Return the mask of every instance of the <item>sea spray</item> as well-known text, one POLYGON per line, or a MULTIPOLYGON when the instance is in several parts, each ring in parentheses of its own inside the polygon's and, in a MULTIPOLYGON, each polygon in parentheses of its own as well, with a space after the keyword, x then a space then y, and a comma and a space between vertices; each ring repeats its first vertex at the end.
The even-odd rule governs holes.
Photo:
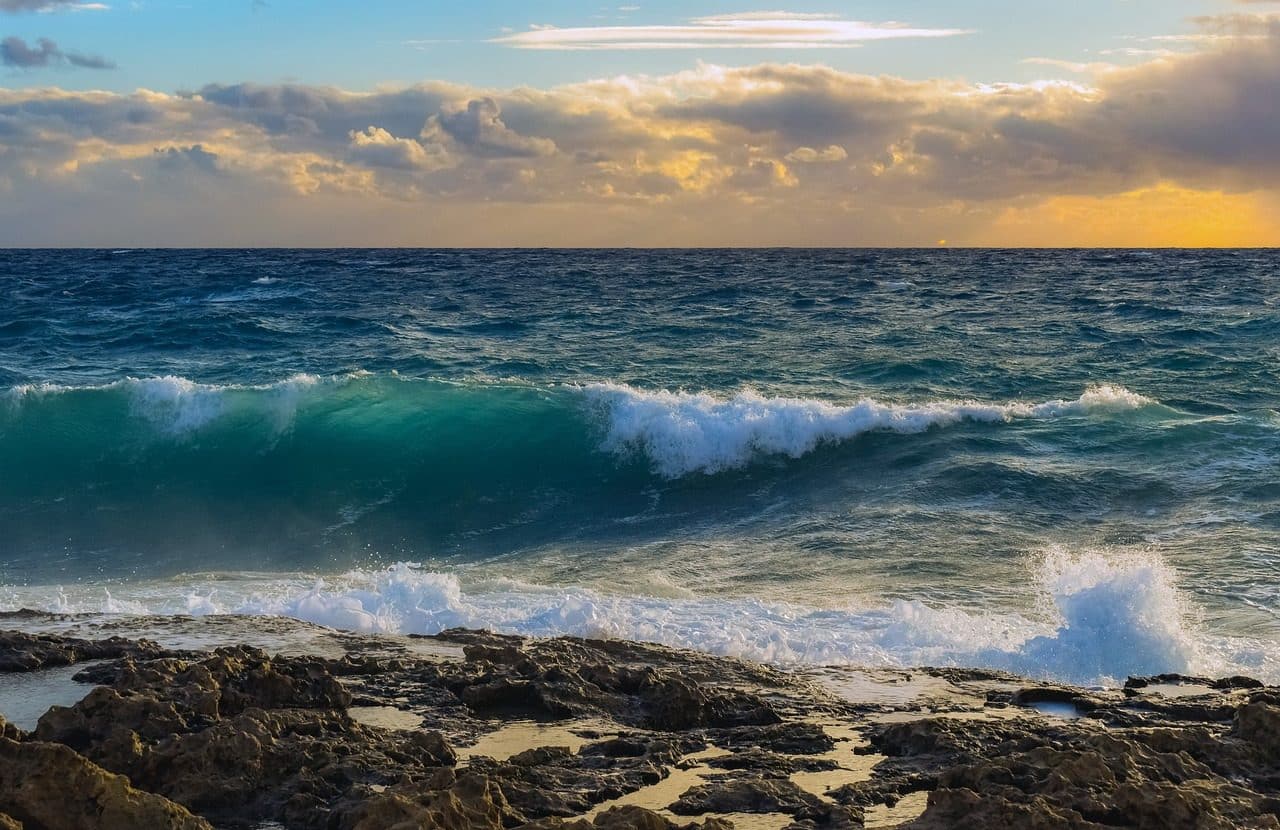
POLYGON ((1046 419, 1094 413, 1118 413, 1155 405, 1155 401, 1114 385, 1092 386, 1075 400, 1055 400, 1042 403, 985 403, 973 401, 940 401, 917 404, 889 404, 865 398, 847 406, 816 399, 768 397, 748 388, 728 398, 705 393, 640 390, 623 384, 593 384, 584 388, 589 400, 607 412, 608 432, 603 446, 613 452, 641 451, 650 458, 657 473, 672 478, 695 473, 712 474, 746 466, 760 456, 775 455, 799 458, 826 444, 839 443, 876 430, 910 435, 963 422, 995 424, 1021 419, 1046 419))
MULTIPOLYGON (((81 592, 74 600, 50 590, 45 604, 60 613, 229 614, 281 616, 363 634, 431 634, 458 627, 536 636, 584 636, 640 640, 787 665, 843 665, 908 668, 923 665, 984 667, 1086 685, 1117 685, 1129 676, 1243 671, 1280 681, 1280 667, 1259 642, 1211 636, 1195 623, 1195 609, 1177 588, 1174 572, 1155 553, 1122 551, 1073 553, 1057 550, 1039 558, 1027 606, 1043 605, 1039 611, 975 611, 912 600, 881 603, 865 597, 856 608, 820 608, 748 598, 672 598, 611 594, 599 589, 540 586, 509 580, 482 580, 466 588, 458 575, 424 569, 409 563, 315 580, 308 589, 296 578, 255 577, 197 590, 171 585, 134 586, 129 596, 81 592)), ((40 607, 41 589, 28 589, 0 601, 0 607, 17 603, 40 607)))

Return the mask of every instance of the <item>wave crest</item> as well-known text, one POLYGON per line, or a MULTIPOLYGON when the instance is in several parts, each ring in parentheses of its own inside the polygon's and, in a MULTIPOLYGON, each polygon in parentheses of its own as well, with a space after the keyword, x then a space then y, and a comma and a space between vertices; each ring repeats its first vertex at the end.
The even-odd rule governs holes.
POLYGON ((1140 409, 1156 402, 1116 385, 1093 386, 1075 400, 1055 400, 1037 404, 1019 403, 990 404, 972 401, 943 401, 912 405, 887 404, 868 398, 847 406, 806 398, 766 397, 748 388, 728 398, 706 393, 640 390, 627 385, 608 383, 584 387, 589 400, 607 411, 608 431, 603 447, 616 453, 641 452, 650 457, 657 472, 671 479, 697 472, 711 474, 744 467, 760 456, 777 455, 800 458, 824 444, 839 443, 876 430, 910 434, 962 422, 999 423, 1022 419, 1047 419, 1094 413, 1114 413, 1140 409))

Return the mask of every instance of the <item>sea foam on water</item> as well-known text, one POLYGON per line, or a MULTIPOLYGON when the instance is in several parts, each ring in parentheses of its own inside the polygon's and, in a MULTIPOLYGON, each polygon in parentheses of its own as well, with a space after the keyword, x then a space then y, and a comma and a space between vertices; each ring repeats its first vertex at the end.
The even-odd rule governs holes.
MULTIPOLYGON (((598 589, 537 586, 506 580, 483 581, 465 589, 458 576, 403 563, 382 570, 357 571, 302 587, 300 579, 259 577, 223 585, 159 586, 94 599, 91 592, 44 602, 48 609, 66 613, 237 614, 283 616, 357 633, 432 634, 459 627, 535 636, 610 637, 651 642, 787 665, 840 665, 886 667, 978 666, 1080 684, 1117 685, 1127 677, 1169 673, 1212 674, 1243 672, 1280 680, 1280 670, 1260 643, 1207 635, 1196 622, 1196 610, 1177 588, 1174 571, 1151 552, 1069 552, 1056 549, 1039 558, 1030 584, 1029 611, 978 611, 936 606, 917 600, 823 609, 750 598, 674 598, 616 595, 598 589)), ((0 604, 41 605, 37 589, 28 589, 0 604)))

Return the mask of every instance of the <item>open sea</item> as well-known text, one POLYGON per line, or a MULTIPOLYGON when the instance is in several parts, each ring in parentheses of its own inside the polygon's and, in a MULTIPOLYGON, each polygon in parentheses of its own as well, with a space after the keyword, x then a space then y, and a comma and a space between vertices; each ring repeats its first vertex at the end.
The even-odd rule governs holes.
POLYGON ((0 608, 103 615, 282 615, 358 632, 435 632, 459 625, 532 635, 620 636, 788 664, 988 667, 1094 685, 1160 672, 1251 675, 1280 683, 1280 251, 294 251, 0 251, 0 608))

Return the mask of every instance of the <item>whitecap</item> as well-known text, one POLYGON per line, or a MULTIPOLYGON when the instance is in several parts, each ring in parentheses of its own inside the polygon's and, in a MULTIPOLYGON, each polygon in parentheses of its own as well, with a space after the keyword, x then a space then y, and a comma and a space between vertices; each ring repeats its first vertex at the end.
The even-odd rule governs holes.
POLYGON ((875 430, 910 434, 963 422, 1000 423, 1023 419, 1050 419, 1081 415, 1115 413, 1143 408, 1156 402, 1114 384, 1091 387, 1075 400, 1056 400, 1039 403, 985 403, 973 401, 940 401, 917 404, 890 404, 867 398, 847 406, 809 398, 767 397, 749 388, 727 398, 703 392, 644 391, 624 384, 600 383, 584 387, 590 404, 604 410, 608 425, 603 449, 620 454, 643 452, 651 461, 656 472, 671 479, 694 473, 712 474, 747 466, 759 457, 773 455, 800 458, 824 444, 841 442, 875 430))

